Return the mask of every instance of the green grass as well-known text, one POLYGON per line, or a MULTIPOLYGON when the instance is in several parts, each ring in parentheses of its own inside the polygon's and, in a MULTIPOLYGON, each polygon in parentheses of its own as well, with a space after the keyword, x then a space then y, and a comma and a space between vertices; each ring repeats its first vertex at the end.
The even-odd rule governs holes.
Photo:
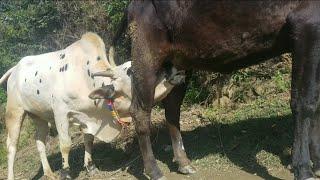
POLYGON ((282 116, 290 114, 291 112, 288 100, 282 98, 282 102, 276 96, 271 99, 263 97, 258 98, 245 104, 240 104, 237 108, 231 107, 224 108, 214 107, 207 108, 204 113, 205 113, 205 117, 210 119, 214 122, 219 122, 224 124, 229 123, 227 124, 234 123, 252 118, 258 118, 256 117, 265 118, 270 118, 278 116, 282 116))

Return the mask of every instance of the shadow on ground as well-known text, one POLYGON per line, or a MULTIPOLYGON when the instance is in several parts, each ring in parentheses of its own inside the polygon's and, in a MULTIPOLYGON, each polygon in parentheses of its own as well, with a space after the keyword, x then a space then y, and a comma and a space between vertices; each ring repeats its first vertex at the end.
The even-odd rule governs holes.
MULTIPOLYGON (((194 161, 194 160, 201 159, 208 155, 218 153, 226 157, 234 164, 238 166, 243 170, 249 173, 257 175, 264 179, 278 179, 278 178, 271 176, 268 172, 266 167, 262 166, 257 162, 256 155, 263 150, 279 157, 283 166, 287 166, 291 161, 290 152, 286 152, 292 147, 293 137, 293 124, 290 116, 280 116, 282 117, 264 118, 259 118, 244 120, 230 124, 211 124, 203 127, 199 127, 191 131, 183 132, 184 144, 189 158, 194 161)), ((156 158, 169 165, 170 171, 176 171, 177 167, 172 162, 171 156, 164 153, 157 153, 158 157, 156 158)), ((160 141, 157 146, 160 146, 165 143, 170 143, 165 139, 160 137, 160 141)))
MULTIPOLYGON (((287 166, 290 161, 290 155, 283 152, 291 147, 293 140, 293 123, 290 115, 270 118, 260 118, 243 120, 229 124, 213 123, 203 127, 199 127, 191 131, 187 131, 183 132, 183 137, 186 150, 190 159, 194 161, 205 157, 211 154, 220 154, 228 158, 234 164, 238 166, 243 170, 249 173, 257 175, 264 179, 279 179, 269 174, 267 168, 257 163, 256 154, 263 150, 271 153, 279 157, 283 166, 287 166)), ((144 179, 142 160, 140 158, 128 167, 125 167, 127 162, 133 159, 139 155, 139 149, 137 141, 135 140, 129 145, 131 154, 120 149, 114 148, 109 144, 101 143, 95 144, 94 151, 94 160, 96 164, 101 171, 114 171, 120 168, 127 168, 127 172, 133 175, 139 179, 144 179)), ((152 145, 157 159, 168 165, 170 171, 176 171, 177 167, 172 161, 173 152, 164 152, 163 147, 167 144, 171 144, 166 128, 161 128, 158 133, 154 133, 152 138, 158 141, 152 145)), ((73 148, 71 155, 71 168, 73 172, 72 176, 77 177, 81 171, 84 171, 83 164, 84 147, 80 145, 73 148)), ((61 169, 61 154, 54 154, 49 157, 50 164, 55 171, 61 169)), ((42 175, 42 169, 38 173, 33 179, 39 179, 42 175)))

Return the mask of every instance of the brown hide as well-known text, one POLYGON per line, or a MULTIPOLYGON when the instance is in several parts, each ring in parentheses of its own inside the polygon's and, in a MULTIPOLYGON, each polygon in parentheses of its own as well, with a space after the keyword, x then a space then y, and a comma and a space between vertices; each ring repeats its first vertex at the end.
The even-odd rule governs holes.
POLYGON ((156 14, 153 14, 151 10, 148 19, 139 16, 139 13, 146 9, 141 9, 140 2, 133 2, 129 11, 130 22, 134 24, 138 18, 143 19, 145 25, 162 31, 166 38, 166 43, 162 40, 153 40, 154 43, 162 43, 161 47, 164 54, 170 54, 176 58, 171 58, 174 65, 184 69, 188 69, 192 68, 223 72, 230 71, 254 64, 288 51, 293 45, 288 36, 288 26, 286 23, 286 19, 290 12, 302 3, 298 1, 225 1, 199 0, 189 1, 159 1, 149 2, 155 9, 156 14))

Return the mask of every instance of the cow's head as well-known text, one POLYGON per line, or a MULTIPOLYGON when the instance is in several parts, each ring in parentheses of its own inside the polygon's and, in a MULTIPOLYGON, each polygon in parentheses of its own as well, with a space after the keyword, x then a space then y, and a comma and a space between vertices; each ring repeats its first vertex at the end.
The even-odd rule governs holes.
POLYGON ((125 96, 131 97, 131 77, 130 79, 131 71, 131 63, 130 61, 125 63, 118 66, 113 66, 105 71, 92 74, 94 75, 92 76, 100 76, 108 78, 112 79, 111 80, 111 84, 96 89, 88 96, 92 99, 106 99, 106 97, 111 98, 113 98, 117 96, 125 96))
MULTIPOLYGON (((93 74, 95 76, 100 76, 112 79, 111 84, 98 88, 94 90, 90 93, 89 98, 94 99, 114 99, 116 108, 125 112, 129 111, 130 103, 132 98, 131 93, 131 76, 133 73, 131 69, 131 63, 130 61, 118 66, 113 65, 112 67, 107 69, 106 71, 100 72, 93 74)), ((185 79, 185 75, 184 71, 178 71, 175 67, 171 67, 165 71, 158 79, 159 79, 158 83, 155 89, 155 101, 158 101, 164 98, 172 89, 176 85, 182 83, 185 79)), ((112 56, 109 60, 113 60, 112 56)), ((110 64, 114 64, 112 61, 110 64)))
MULTIPOLYGON (((121 65, 111 68, 110 68, 103 72, 99 72, 94 74, 94 76, 99 76, 108 77, 113 80, 110 85, 104 86, 96 89, 88 96, 92 99, 100 99, 115 98, 118 96, 124 96, 130 99, 132 98, 131 93, 131 73, 132 75, 131 67, 131 63, 130 61, 121 65)), ((185 79, 185 75, 184 71, 177 71, 174 67, 168 72, 164 73, 159 79, 158 84, 155 90, 155 99, 158 100, 158 97, 168 94, 175 85, 182 83, 185 79)))

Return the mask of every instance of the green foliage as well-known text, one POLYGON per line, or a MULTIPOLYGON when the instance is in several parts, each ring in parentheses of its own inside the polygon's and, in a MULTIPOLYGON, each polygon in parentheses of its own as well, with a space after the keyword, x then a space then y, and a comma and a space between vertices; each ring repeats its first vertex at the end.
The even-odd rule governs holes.
POLYGON ((6 62, 11 61, 16 61, 20 58, 28 54, 32 54, 46 51, 50 48, 43 46, 45 38, 48 33, 53 31, 58 28, 59 23, 60 19, 57 15, 56 9, 51 1, 33 1, 25 0, 23 1, 8 1, 5 7, 7 8, 2 8, 0 14, 0 20, 1 24, 0 29, 1 41, 0 45, 1 49, 1 55, 6 55, 11 59, 7 59, 6 62))
POLYGON ((232 80, 233 82, 238 84, 241 83, 249 77, 250 77, 250 73, 246 71, 240 71, 242 70, 238 71, 232 74, 231 78, 231 82, 232 80))
POLYGON ((184 104, 186 105, 190 105, 198 103, 203 103, 208 97, 210 89, 202 84, 201 83, 199 73, 194 73, 192 76, 188 85, 187 91, 184 100, 184 104))
POLYGON ((5 129, 4 124, 2 124, 4 121, 5 110, 5 106, 4 105, 0 105, 0 165, 5 163, 6 161, 6 156, 7 158, 6 154, 7 156, 6 149, 5 136, 4 129, 5 129))
POLYGON ((5 145, 3 144, 1 144, 0 147, 0 164, 4 164, 5 163, 7 159, 5 158, 7 157, 5 145))
MULTIPOLYGON (((129 2, 128 0, 120 1, 116 0, 98 1, 59 1, 37 0, 22 0, 18 1, 0 1, 0 76, 4 74, 9 68, 14 66, 23 56, 39 54, 64 48, 80 38, 82 34, 89 31, 96 32, 104 39, 107 49, 109 45, 116 29, 119 25, 121 19, 124 14, 123 13, 129 2)), ((123 63, 129 59, 130 49, 130 45, 127 37, 122 37, 123 43, 117 47, 117 57, 116 61, 123 63)), ((0 93, 0 102, 4 102, 4 92, 1 88, 0 93)))
POLYGON ((109 19, 110 26, 108 26, 109 31, 114 32, 116 32, 117 28, 119 25, 123 16, 124 9, 128 6, 129 2, 129 0, 120 0, 122 1, 116 0, 110 0, 105 4, 105 8, 108 16, 110 20, 109 19))
MULTIPOLYGON (((13 66, 24 56, 34 54, 38 54, 47 51, 52 48, 45 46, 46 35, 58 28, 60 19, 57 15, 56 9, 52 1, 21 0, 23 1, 7 1, 1 2, 0 9, 0 75, 4 74, 9 68, 13 66)), ((3 90, 0 90, 0 101, 2 102, 5 100, 3 90)))
POLYGON ((282 72, 278 70, 272 78, 275 83, 277 88, 279 92, 283 92, 289 89, 290 87, 290 81, 286 80, 287 79, 283 76, 285 76, 282 72))
MULTIPOLYGON (((2 89, 0 89, 0 101, 1 105, 3 103, 5 103, 6 99, 6 92, 2 89)), ((1 124, 0 127, 1 128, 1 124)), ((0 131, 1 133, 1 130, 0 131)))
MULTIPOLYGON (((108 19, 108 23, 107 30, 111 33, 111 37, 114 37, 117 30, 123 17, 125 8, 127 7, 130 1, 128 0, 121 0, 123 1, 115 0, 110 0, 104 4, 105 9, 108 19)), ((116 62, 119 64, 121 64, 129 60, 130 60, 130 52, 131 46, 130 42, 129 37, 130 36, 126 35, 120 38, 121 44, 116 46, 117 51, 116 62)))
POLYGON ((206 99, 204 98, 200 98, 203 96, 199 96, 203 93, 202 92, 201 88, 200 88, 195 85, 194 86, 194 82, 191 82, 187 91, 184 99, 184 103, 189 105, 197 103, 199 103, 204 100, 206 99))

